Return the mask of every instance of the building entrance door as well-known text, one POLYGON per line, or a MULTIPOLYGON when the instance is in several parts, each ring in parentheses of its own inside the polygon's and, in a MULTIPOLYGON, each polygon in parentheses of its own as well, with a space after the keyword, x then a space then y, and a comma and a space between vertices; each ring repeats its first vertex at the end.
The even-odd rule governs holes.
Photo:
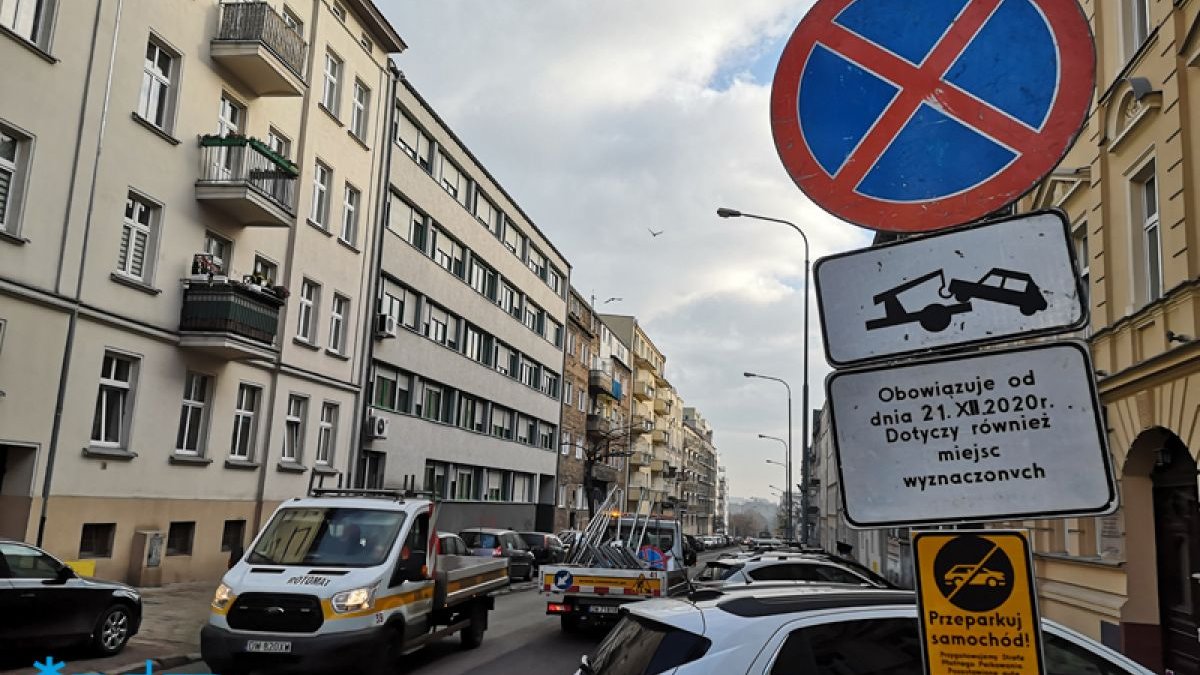
POLYGON ((1159 452, 1152 472, 1160 616, 1163 641, 1163 662, 1167 673, 1179 675, 1200 675, 1200 613, 1198 609, 1200 583, 1194 575, 1200 574, 1200 514, 1197 497, 1197 466, 1186 447, 1177 438, 1171 437, 1159 452))
POLYGON ((26 540, 33 494, 33 481, 36 450, 32 447, 0 444, 0 538, 8 538, 20 541, 26 540))

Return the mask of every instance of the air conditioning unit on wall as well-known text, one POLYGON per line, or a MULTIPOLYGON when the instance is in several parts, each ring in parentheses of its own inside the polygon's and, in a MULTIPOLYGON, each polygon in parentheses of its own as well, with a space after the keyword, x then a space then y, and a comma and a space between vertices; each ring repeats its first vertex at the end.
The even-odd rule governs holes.
POLYGON ((384 416, 372 414, 368 416, 366 426, 366 434, 368 438, 375 439, 387 439, 390 425, 390 420, 384 416))
POLYGON ((397 336, 398 326, 396 319, 391 315, 382 313, 377 315, 376 322, 376 327, 375 334, 377 338, 393 338, 397 336))

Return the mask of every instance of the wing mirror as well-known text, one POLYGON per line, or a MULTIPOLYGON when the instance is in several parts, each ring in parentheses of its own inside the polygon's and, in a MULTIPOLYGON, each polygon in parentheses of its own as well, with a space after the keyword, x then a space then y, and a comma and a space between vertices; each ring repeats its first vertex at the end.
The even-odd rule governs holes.
POLYGON ((57 569, 55 578, 46 580, 46 583, 57 584, 64 584, 69 580, 77 577, 77 575, 72 568, 66 565, 64 565, 57 569))

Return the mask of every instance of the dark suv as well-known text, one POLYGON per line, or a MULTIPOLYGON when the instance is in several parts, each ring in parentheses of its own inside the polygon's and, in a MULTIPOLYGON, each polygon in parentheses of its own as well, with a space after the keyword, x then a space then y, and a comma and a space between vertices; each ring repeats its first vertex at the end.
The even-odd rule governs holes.
POLYGON ((535 569, 545 564, 556 564, 564 561, 566 550, 561 540, 555 534, 536 532, 521 532, 520 536, 530 548, 530 552, 534 555, 535 569))
POLYGON ((473 528, 462 531, 458 534, 468 547, 470 555, 508 559, 508 570, 510 579, 527 581, 532 578, 534 571, 534 557, 525 541, 515 531, 495 528, 473 528))

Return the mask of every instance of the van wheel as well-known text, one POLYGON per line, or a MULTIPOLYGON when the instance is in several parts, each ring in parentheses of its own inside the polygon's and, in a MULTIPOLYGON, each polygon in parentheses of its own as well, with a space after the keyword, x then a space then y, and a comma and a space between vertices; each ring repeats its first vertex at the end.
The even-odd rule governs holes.
POLYGON ((369 675, 394 675, 399 665, 404 632, 398 627, 393 629, 386 630, 378 652, 367 660, 362 670, 369 675))
POLYGON ((474 649, 480 646, 482 643, 486 629, 487 617, 486 609, 482 606, 475 606, 471 611, 471 615, 470 624, 460 632, 461 646, 465 649, 474 649))

